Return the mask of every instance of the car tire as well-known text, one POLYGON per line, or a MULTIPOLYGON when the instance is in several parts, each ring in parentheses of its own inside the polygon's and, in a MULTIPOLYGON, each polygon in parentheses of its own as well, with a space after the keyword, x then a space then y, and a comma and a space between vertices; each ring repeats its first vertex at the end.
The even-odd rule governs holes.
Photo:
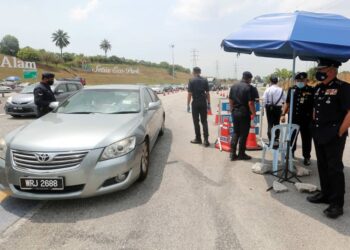
POLYGON ((140 174, 138 180, 140 182, 144 181, 146 178, 148 174, 149 164, 149 145, 147 141, 145 141, 142 147, 142 153, 140 167, 140 174))
POLYGON ((165 131, 165 116, 164 114, 163 119, 162 125, 159 132, 159 136, 163 136, 165 131))

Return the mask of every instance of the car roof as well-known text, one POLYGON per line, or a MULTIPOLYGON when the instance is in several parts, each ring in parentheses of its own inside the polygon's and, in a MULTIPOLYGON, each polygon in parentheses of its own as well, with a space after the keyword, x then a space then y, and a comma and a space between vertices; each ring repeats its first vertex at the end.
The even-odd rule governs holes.
POLYGON ((128 90, 139 90, 144 87, 146 87, 146 86, 139 84, 105 84, 107 85, 102 85, 86 86, 85 89, 112 89, 119 90, 117 89, 128 90))

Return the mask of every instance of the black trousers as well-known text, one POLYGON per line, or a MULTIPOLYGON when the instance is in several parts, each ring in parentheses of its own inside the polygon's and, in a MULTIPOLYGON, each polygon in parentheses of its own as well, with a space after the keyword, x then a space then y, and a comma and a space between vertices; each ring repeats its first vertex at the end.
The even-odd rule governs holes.
POLYGON ((237 145, 239 141, 239 155, 243 155, 245 153, 246 149, 246 143, 250 128, 250 115, 244 114, 242 114, 238 112, 233 112, 232 115, 234 127, 234 131, 233 136, 231 142, 231 153, 236 154, 237 154, 237 145))
MULTIPOLYGON (((310 123, 306 122, 293 121, 292 123, 300 126, 299 132, 301 136, 302 144, 302 149, 303 157, 309 159, 311 158, 312 140, 311 125, 311 121, 310 123)), ((297 144, 297 137, 296 140, 292 150, 294 154, 295 150, 296 152, 297 144)), ((299 136, 294 133, 291 139, 293 141, 295 136, 299 136)))
POLYGON ((345 185, 344 173, 343 172, 344 166, 342 161, 343 153, 346 141, 346 134, 340 138, 338 136, 326 144, 320 144, 317 142, 317 138, 314 138, 317 161, 318 168, 321 188, 322 193, 327 197, 332 205, 338 205, 343 207, 344 203, 345 185))
MULTIPOLYGON (((266 106, 266 113, 268 124, 268 128, 267 135, 268 133, 269 142, 271 139, 271 131, 274 126, 280 124, 280 120, 282 112, 282 110, 281 106, 277 106, 271 107, 267 105, 266 106)), ((279 131, 276 132, 275 140, 278 140, 279 138, 279 131)))
POLYGON ((198 104, 192 103, 192 115, 194 126, 195 131, 195 135, 197 139, 201 139, 200 126, 199 122, 201 121, 203 129, 203 133, 204 139, 208 139, 209 134, 208 131, 207 112, 207 105, 205 104, 198 104))

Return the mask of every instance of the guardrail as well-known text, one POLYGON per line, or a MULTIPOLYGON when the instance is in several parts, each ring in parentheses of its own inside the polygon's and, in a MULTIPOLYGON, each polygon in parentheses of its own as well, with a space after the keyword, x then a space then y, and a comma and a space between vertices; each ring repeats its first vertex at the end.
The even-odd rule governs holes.
POLYGON ((1 93, 2 97, 5 97, 5 94, 13 92, 12 90, 0 90, 0 95, 1 93))

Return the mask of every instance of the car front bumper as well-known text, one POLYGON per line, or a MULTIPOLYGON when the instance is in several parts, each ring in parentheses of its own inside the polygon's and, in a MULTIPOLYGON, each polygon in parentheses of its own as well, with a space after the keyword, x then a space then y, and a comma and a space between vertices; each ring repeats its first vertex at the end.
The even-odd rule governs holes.
POLYGON ((142 150, 141 145, 138 145, 134 150, 126 155, 116 158, 104 161, 98 161, 103 149, 98 149, 90 150, 79 166, 69 169, 47 170, 43 170, 21 169, 13 166, 12 154, 8 149, 6 160, 0 159, 0 188, 14 197, 26 199, 41 200, 71 199, 89 197, 108 193, 128 188, 133 183, 139 178, 142 150), (65 186, 63 191, 55 191, 21 190, 20 185, 20 177, 45 177, 43 178, 63 177, 65 186), (126 179, 120 182, 115 182, 115 177, 123 174, 127 174, 126 179))
POLYGON ((36 116, 37 114, 37 108, 35 104, 18 104, 6 103, 4 108, 6 113, 6 114, 18 116, 36 116))

